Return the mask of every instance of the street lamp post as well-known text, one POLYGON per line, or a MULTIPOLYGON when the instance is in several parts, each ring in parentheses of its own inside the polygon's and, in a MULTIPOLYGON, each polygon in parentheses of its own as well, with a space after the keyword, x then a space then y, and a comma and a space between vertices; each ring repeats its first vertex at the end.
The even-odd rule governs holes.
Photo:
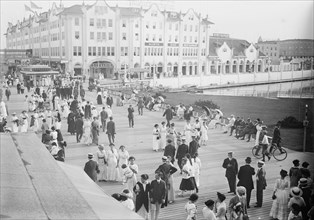
POLYGON ((306 148, 306 138, 307 128, 309 124, 309 123, 307 116, 308 110, 308 106, 306 103, 305 108, 305 117, 303 123, 304 128, 304 132, 303 147, 303 152, 305 152, 306 148))

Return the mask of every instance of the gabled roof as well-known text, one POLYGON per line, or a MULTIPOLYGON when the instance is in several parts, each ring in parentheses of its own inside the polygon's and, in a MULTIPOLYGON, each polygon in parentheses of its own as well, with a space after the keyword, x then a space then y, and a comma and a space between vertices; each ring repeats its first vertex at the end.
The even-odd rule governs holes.
POLYGON ((263 52, 259 51, 259 57, 264 57, 262 56, 266 57, 266 56, 263 52))
POLYGON ((233 49, 233 56, 245 56, 245 49, 249 47, 250 45, 250 43, 249 42, 245 40, 232 38, 214 37, 210 37, 209 44, 209 56, 217 56, 216 49, 222 46, 224 42, 232 49, 233 49))
POLYGON ((141 10, 140 8, 128 7, 119 7, 120 11, 120 14, 123 16, 133 17, 137 17, 141 16, 141 10))
POLYGON ((202 23, 212 25, 210 24, 214 24, 214 23, 210 21, 206 18, 204 18, 203 20, 202 18, 202 23))
POLYGON ((60 15, 73 14, 83 14, 82 7, 82 5, 73 5, 73 6, 65 8, 64 9, 63 11, 59 13, 60 15))

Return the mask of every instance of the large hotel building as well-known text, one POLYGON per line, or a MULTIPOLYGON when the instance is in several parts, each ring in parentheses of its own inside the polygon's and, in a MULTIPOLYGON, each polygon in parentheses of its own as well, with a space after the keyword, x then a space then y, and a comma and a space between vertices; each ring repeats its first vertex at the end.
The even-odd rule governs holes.
POLYGON ((74 5, 70 7, 57 7, 55 3, 48 12, 33 15, 14 25, 9 23, 6 38, 7 49, 32 49, 33 57, 48 62, 57 64, 69 71, 73 71, 77 74, 85 74, 97 77, 100 73, 106 78, 111 78, 115 72, 128 70, 146 69, 148 74, 161 73, 173 76, 180 74, 185 75, 196 75, 208 71, 207 58, 209 47, 209 34, 211 22, 191 9, 184 13, 164 10, 160 10, 157 5, 153 4, 148 8, 144 9, 140 7, 111 7, 104 1, 97 1, 92 5, 74 5))

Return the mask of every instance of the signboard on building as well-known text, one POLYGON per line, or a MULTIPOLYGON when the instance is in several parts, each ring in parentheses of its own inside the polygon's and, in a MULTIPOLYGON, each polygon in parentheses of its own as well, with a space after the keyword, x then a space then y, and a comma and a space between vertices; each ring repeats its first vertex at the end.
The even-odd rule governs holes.
POLYGON ((230 34, 217 33, 213 33, 213 37, 227 38, 231 37, 228 35, 230 34))
POLYGON ((163 46, 163 43, 151 43, 147 42, 146 41, 145 46, 163 46))
POLYGON ((168 43, 168 46, 171 47, 179 47, 179 44, 177 43, 168 43))
POLYGON ((0 51, 4 54, 4 58, 7 63, 10 60, 18 60, 19 62, 24 59, 27 59, 32 58, 32 49, 23 50, 13 49, 5 49, 0 51))
POLYGON ((94 68, 113 68, 113 65, 110 63, 98 63, 96 62, 90 65, 92 66, 89 67, 94 68))
POLYGON ((183 47, 198 47, 198 44, 183 44, 183 47))

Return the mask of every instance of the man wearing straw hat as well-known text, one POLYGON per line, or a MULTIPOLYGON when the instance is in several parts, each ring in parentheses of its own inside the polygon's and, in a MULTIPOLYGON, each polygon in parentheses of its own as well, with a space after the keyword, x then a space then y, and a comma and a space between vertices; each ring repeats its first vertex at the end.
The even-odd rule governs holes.
POLYGON ((89 161, 85 164, 84 170, 89 177, 95 182, 97 181, 97 175, 100 171, 98 167, 98 163, 97 162, 93 160, 93 155, 92 153, 88 153, 88 157, 89 161))

